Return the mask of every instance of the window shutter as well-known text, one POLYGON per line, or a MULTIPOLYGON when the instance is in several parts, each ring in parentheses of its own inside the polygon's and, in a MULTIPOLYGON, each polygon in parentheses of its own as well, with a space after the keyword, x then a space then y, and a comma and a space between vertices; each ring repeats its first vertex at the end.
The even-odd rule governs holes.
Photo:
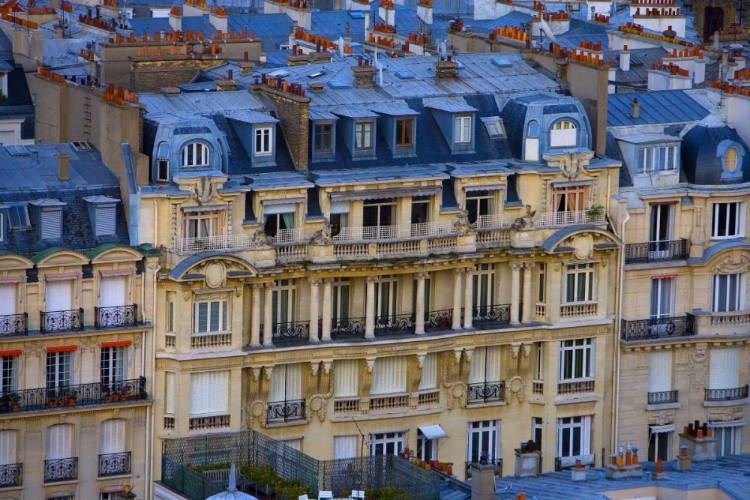
POLYGON ((430 353, 425 356, 424 362, 423 360, 422 376, 419 387, 419 390, 426 390, 435 389, 437 386, 437 353, 430 353))
POLYGON ((286 400, 297 400, 302 399, 302 395, 301 391, 302 387, 302 364, 290 364, 286 366, 286 400))
POLYGON ((736 348, 718 348, 710 350, 709 381, 709 389, 726 389, 738 387, 739 369, 739 350, 736 348))
POLYGON ((73 436, 74 426, 70 424, 60 424, 51 426, 47 430, 47 445, 46 454, 47 460, 54 460, 73 457, 73 436))
POLYGON ((485 381, 485 364, 486 360, 485 353, 486 348, 482 347, 479 348, 475 348, 472 354, 469 378, 469 384, 482 383, 485 381))
POLYGON ((334 460, 341 459, 353 458, 357 456, 357 450, 358 436, 334 436, 334 451, 333 456, 334 460))
POLYGON ((112 206, 97 206, 95 209, 95 231, 97 236, 114 235, 116 232, 116 208, 113 204, 112 206))
POLYGON ((62 210, 43 210, 41 213, 41 238, 47 240, 53 240, 60 239, 62 234, 62 210))
POLYGON ((211 415, 218 415, 228 413, 228 394, 229 372, 225 371, 213 372, 191 374, 190 406, 190 416, 211 415))
POLYGON ((171 415, 175 415, 176 380, 176 377, 174 372, 165 372, 165 413, 171 415))
POLYGON ((278 365, 273 367, 270 379, 270 387, 268 397, 268 402, 280 402, 285 401, 286 391, 286 369, 285 365, 278 365))
POLYGON ((672 364, 672 351, 667 350, 665 351, 652 351, 650 355, 649 388, 649 392, 663 392, 671 390, 672 364))
POLYGON ((45 307, 45 311, 49 312, 56 311, 72 310, 72 291, 73 281, 69 280, 64 280, 62 281, 49 281, 45 283, 45 299, 46 303, 45 307))
POLYGON ((208 331, 208 313, 209 303, 205 302, 201 302, 196 304, 196 326, 195 331, 203 333, 208 331))
POLYGON ((110 419, 101 423, 100 454, 106 454, 121 453, 126 451, 126 421, 123 419, 110 419))
POLYGON ((15 430, 5 430, 0 432, 0 465, 8 465, 17 463, 17 434, 15 430))
POLYGON ((16 314, 16 284, 0 284, 0 315, 7 315, 16 314))
POLYGON ((359 394, 358 376, 359 372, 359 361, 355 360, 335 360, 334 385, 334 397, 357 397, 359 394))
POLYGON ((407 370, 406 357, 402 356, 396 356, 376 359, 373 369, 371 391, 371 395, 401 393, 406 392, 407 386, 406 376, 407 370))
POLYGON ((290 439, 281 441, 282 443, 288 447, 298 451, 301 451, 302 438, 298 438, 296 439, 290 439))
POLYGON ((125 305, 126 297, 126 282, 127 278, 123 276, 116 277, 104 278, 100 280, 100 307, 106 307, 121 306, 125 305))

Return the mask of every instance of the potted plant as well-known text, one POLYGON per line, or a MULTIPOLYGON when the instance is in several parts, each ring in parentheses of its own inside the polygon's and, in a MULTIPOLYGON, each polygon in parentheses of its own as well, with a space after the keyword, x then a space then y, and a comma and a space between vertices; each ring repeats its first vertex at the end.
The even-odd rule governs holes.
POLYGON ((7 395, 7 398, 11 408, 11 411, 16 412, 20 410, 20 399, 21 399, 20 395, 16 392, 12 392, 7 395))
POLYGON ((48 392, 47 397, 47 406, 50 408, 56 408, 58 405, 58 396, 57 391, 53 390, 52 390, 48 392))
POLYGON ((69 389, 65 391, 66 393, 67 402, 68 406, 75 406, 77 402, 77 391, 73 389, 69 389))
POLYGON ((601 204, 596 204, 589 208, 586 212, 587 217, 591 219, 596 220, 602 217, 604 213, 604 208, 601 204))

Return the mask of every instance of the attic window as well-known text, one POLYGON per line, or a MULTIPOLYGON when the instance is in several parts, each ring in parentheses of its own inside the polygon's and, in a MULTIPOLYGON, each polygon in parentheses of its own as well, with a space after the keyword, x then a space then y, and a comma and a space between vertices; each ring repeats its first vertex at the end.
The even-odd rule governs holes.
POLYGON ((5 147, 6 151, 12 156, 27 156, 30 154, 25 146, 10 145, 5 147))
POLYGON ((169 145, 166 143, 160 143, 157 154, 157 169, 156 176, 157 174, 156 182, 169 182, 169 145))
POLYGON ((24 204, 9 205, 8 213, 11 229, 26 229, 30 228, 30 220, 28 212, 28 206, 24 204))
POLYGON ((89 143, 85 141, 75 141, 71 143, 73 147, 74 147, 76 151, 87 151, 91 150, 91 147, 89 143))
POLYGON ((88 203, 90 221, 96 236, 110 236, 116 234, 116 204, 121 200, 105 196, 91 196, 83 199, 88 203))
POLYGON ((207 145, 199 142, 193 142, 186 145, 183 150, 183 167, 200 167, 209 165, 209 150, 207 145))
POLYGON ((726 150, 724 160, 727 171, 732 172, 736 169, 738 162, 739 155, 736 148, 731 147, 726 150))
POLYGON ((483 118, 482 120, 490 137, 494 139, 495 138, 502 138, 506 137, 506 133, 502 119, 498 117, 490 117, 488 118, 483 118))
POLYGON ((40 218, 41 227, 40 228, 41 238, 44 240, 58 240, 62 238, 62 207, 57 207, 55 208, 46 208, 41 211, 40 218))

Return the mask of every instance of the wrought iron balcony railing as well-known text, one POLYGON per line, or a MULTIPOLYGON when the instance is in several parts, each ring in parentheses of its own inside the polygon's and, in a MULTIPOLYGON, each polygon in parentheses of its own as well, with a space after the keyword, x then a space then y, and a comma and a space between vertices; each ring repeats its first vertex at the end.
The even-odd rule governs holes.
POLYGON ((133 326, 138 323, 137 316, 137 303, 130 305, 105 307, 95 307, 95 328, 99 329, 119 327, 129 326, 133 326))
POLYGON ((684 316, 675 316, 637 320, 621 320, 621 339, 625 341, 654 339, 668 337, 679 337, 695 335, 695 316, 691 314, 687 314, 684 316))
POLYGON ((17 464, 0 465, 0 488, 19 486, 22 486, 23 482, 23 463, 17 464))
MULTIPOLYGON (((309 329, 309 322, 306 321, 302 322, 273 323, 271 327, 272 333, 271 335, 273 344, 284 345, 296 343, 303 343, 309 341, 310 330, 309 329)), ((265 325, 261 325, 260 333, 263 340, 265 337, 265 325)))
POLYGON ((78 309, 59 311, 44 311, 40 312, 41 317, 40 328, 41 333, 47 333, 71 331, 79 331, 83 330, 84 324, 84 311, 82 307, 78 309))
POLYGON ((680 240, 653 241, 642 243, 631 243, 625 245, 625 264, 644 263, 686 259, 688 255, 688 247, 686 239, 678 239, 680 240))
POLYGON ((453 314, 453 310, 450 309, 443 310, 429 311, 425 313, 425 330, 430 331, 450 330, 452 328, 453 314))
POLYGON ((375 336, 382 336, 392 334, 405 333, 414 332, 415 328, 414 321, 414 316, 411 314, 403 314, 399 315, 381 316, 375 318, 375 336))
POLYGON ((364 338, 365 333, 365 328, 366 318, 362 317, 354 318, 341 319, 332 321, 331 330, 331 337, 336 340, 364 338))
POLYGON ((108 454, 99 454, 99 462, 98 477, 104 477, 131 474, 131 452, 124 452, 108 454))
POLYGON ((742 387, 722 389, 705 389, 704 401, 710 402, 713 401, 728 401, 744 399, 749 397, 748 389, 748 384, 742 387))
POLYGON ((678 390, 669 390, 671 391, 652 392, 648 392, 648 404, 651 405, 659 404, 678 403, 678 390))
POLYGON ((269 402, 267 405, 267 423, 282 422, 286 422, 304 419, 305 417, 305 402, 304 398, 299 400, 291 400, 275 402, 269 402))
POLYGON ((74 480, 78 478, 78 457, 70 457, 72 458, 67 458, 51 460, 45 460, 44 482, 47 483, 74 480))
POLYGON ((494 305, 481 306, 473 308, 473 323, 483 323, 487 322, 502 323, 510 323, 510 304, 496 304, 494 305))
POLYGON ((35 411, 62 408, 73 406, 89 406, 119 402, 149 399, 146 390, 146 377, 141 377, 137 379, 106 383, 98 383, 71 385, 57 388, 38 388, 22 390, 7 393, 0 398, 0 413, 35 411))
POLYGON ((28 335, 28 313, 21 313, 23 314, 4 315, 0 315, 0 336, 28 335))
POLYGON ((505 381, 494 381, 492 382, 488 382, 468 384, 467 391, 467 404, 472 404, 485 403, 505 400, 505 381))

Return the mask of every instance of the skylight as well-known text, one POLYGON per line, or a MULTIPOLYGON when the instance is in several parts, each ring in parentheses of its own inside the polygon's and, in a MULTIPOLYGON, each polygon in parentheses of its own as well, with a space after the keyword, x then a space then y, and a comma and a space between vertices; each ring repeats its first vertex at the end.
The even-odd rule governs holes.
POLYGON ((12 156, 27 156, 30 154, 29 153, 25 146, 22 146, 10 145, 5 147, 6 151, 12 156))
POLYGON ((489 135, 492 139, 498 138, 502 138, 506 137, 506 134, 503 121, 500 117, 495 116, 491 117, 481 118, 489 135))

